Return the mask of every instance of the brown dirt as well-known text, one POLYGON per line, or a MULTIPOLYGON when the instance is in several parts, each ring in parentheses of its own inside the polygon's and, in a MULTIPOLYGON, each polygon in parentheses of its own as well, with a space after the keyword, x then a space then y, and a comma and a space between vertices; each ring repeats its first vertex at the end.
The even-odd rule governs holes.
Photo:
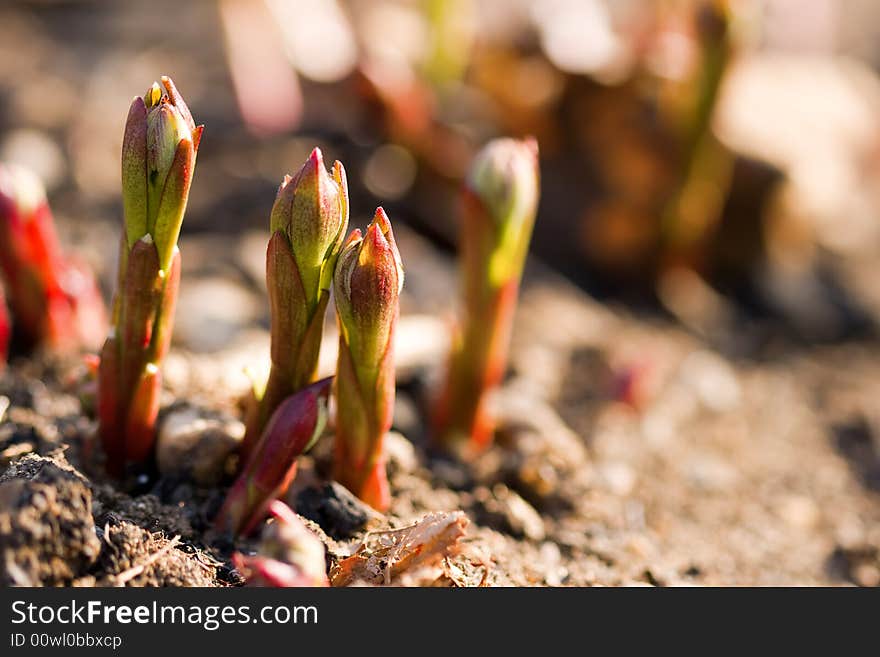
POLYGON ((100 548, 91 514, 91 493, 84 478, 60 460, 29 455, 15 461, 0 478, 0 505, 4 510, 0 517, 0 547, 3 563, 0 579, 4 585, 68 585, 80 573, 88 570, 97 558, 100 548))
MULTIPOLYGON (((328 435, 303 462, 287 501, 324 531, 331 562, 354 547, 367 528, 400 527, 431 511, 464 510, 470 518, 465 551, 453 560, 457 584, 524 585, 716 584, 775 585, 880 584, 880 521, 876 400, 880 366, 868 342, 767 354, 760 360, 733 359, 707 348, 704 342, 678 326, 602 307, 548 272, 536 268, 529 276, 517 325, 511 372, 497 403, 502 422, 495 446, 468 466, 430 453, 424 442, 422 412, 436 367, 420 369, 400 379, 397 428, 408 433, 389 438, 389 467, 394 503, 387 518, 377 518, 338 486, 325 483, 333 440, 328 435), (642 392, 635 407, 615 399, 618 372, 638 370, 642 392), (547 332, 541 319, 553 314, 555 330, 547 332)), ((232 548, 253 549, 251 539, 234 543, 210 531, 210 520, 222 497, 223 488, 201 488, 180 476, 163 478, 147 471, 118 487, 82 458, 94 424, 80 414, 63 365, 53 364, 41 374, 32 359, 19 361, 3 376, 0 394, 11 401, 0 429, 0 454, 8 466, 0 479, 5 511, 0 512, 0 536, 5 556, 4 582, 27 580, 47 584, 115 584, 122 573, 127 585, 233 585, 241 583, 229 560, 232 548)), ((235 391, 216 387, 215 408, 229 410, 235 391)), ((438 258, 436 275, 423 277, 440 291, 449 270, 438 258)), ((188 372, 210 383, 225 355, 212 356, 211 373, 188 372)), ((430 299, 430 292, 411 281, 411 293, 430 299)))

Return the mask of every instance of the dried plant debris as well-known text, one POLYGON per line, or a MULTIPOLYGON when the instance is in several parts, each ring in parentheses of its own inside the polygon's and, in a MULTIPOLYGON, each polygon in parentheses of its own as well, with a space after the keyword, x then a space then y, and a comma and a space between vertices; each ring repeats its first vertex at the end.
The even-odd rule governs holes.
MULTIPOLYGON (((216 586, 217 571, 221 564, 208 555, 181 544, 180 535, 168 539, 163 532, 151 533, 131 523, 123 521, 115 525, 107 525, 99 532, 103 535, 101 556, 97 564, 101 574, 92 585, 105 586, 216 586)), ((81 581, 85 585, 91 582, 81 581)))
POLYGON ((462 548, 460 541, 469 522, 464 513, 458 511, 450 513, 430 513, 414 524, 397 529, 371 532, 367 533, 352 556, 340 560, 331 570, 330 577, 333 586, 363 585, 387 585, 420 586, 430 585, 443 577, 447 570, 444 566, 446 559, 459 553, 462 548))

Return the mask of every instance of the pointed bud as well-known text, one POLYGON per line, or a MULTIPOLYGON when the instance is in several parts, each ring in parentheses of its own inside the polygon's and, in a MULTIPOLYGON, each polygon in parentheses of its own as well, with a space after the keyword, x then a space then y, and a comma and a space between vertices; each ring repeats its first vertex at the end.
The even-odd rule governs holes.
POLYGON ((195 151, 192 141, 185 139, 179 142, 168 172, 156 212, 152 231, 154 236, 162 270, 166 272, 176 247, 187 203, 195 159, 195 151))
POLYGON ((122 180, 126 235, 129 249, 146 233, 154 238, 160 258, 160 265, 163 270, 170 264, 171 253, 176 243, 187 201, 202 126, 196 127, 189 110, 170 78, 162 77, 162 86, 154 82, 143 98, 135 98, 130 108, 123 139, 122 160, 122 180))
POLYGON ((337 367, 337 426, 334 460, 334 478, 377 510, 386 511, 390 502, 382 448, 384 437, 391 424, 395 395, 395 378, 393 358, 393 334, 399 311, 399 295, 403 285, 404 273, 390 223, 380 207, 363 237, 358 230, 348 239, 341 253, 334 278, 334 293, 340 329, 340 343, 337 367))
POLYGON ((271 213, 270 226, 272 232, 283 232, 287 237, 294 255, 307 299, 316 300, 321 290, 328 289, 333 266, 348 223, 348 188, 344 169, 338 161, 334 163, 332 174, 325 169, 320 149, 316 148, 294 177, 286 176, 280 187, 271 213))
POLYGON ((357 365, 377 365, 387 347, 398 306, 398 297, 403 285, 404 274, 400 257, 389 220, 383 209, 378 207, 373 220, 363 237, 356 230, 346 243, 338 262, 334 279, 334 289, 336 305, 342 327, 357 365))
POLYGON ((308 159, 294 177, 285 176, 279 189, 270 217, 271 236, 267 252, 266 268, 271 320, 271 369, 262 397, 251 408, 241 452, 245 461, 256 444, 268 419, 282 400, 314 380, 317 368, 326 307, 329 302, 331 280, 348 223, 348 189, 344 170, 340 162, 335 162, 331 173, 326 172, 320 150, 315 148, 308 159))
POLYGON ((171 103, 179 113, 181 117, 185 122, 189 130, 192 131, 198 130, 190 111, 187 105, 174 84, 172 79, 167 76, 161 76, 161 82, 166 94, 171 103))

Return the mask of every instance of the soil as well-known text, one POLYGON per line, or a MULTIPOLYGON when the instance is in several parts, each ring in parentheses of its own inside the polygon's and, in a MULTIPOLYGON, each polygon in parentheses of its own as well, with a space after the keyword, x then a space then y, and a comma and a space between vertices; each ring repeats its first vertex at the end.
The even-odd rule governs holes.
MULTIPOLYGON (((874 409, 880 370, 871 342, 856 342, 783 351, 767 341, 760 358, 730 357, 672 321, 602 306, 551 272, 533 264, 528 273, 516 326, 510 374, 495 402, 501 423, 494 447, 469 465, 432 453, 425 443, 423 411, 441 362, 406 368, 400 376, 395 431, 387 439, 393 507, 384 518, 361 504, 339 485, 326 481, 333 435, 325 436, 302 462, 287 501, 318 530, 328 547, 328 566, 354 549, 367 531, 407 525, 430 512, 463 510, 470 520, 463 551, 449 562, 459 576, 446 582, 458 585, 779 585, 880 584, 880 450, 874 409), (547 331, 542 318, 554 316, 554 331, 547 331)), ((201 487, 184 473, 162 476, 154 469, 132 474, 123 484, 104 478, 92 443, 94 423, 83 410, 79 363, 18 358, 0 380, 0 403, 7 406, 0 429, 0 456, 6 469, 0 478, 0 540, 4 584, 231 586, 243 583, 229 560, 234 549, 253 551, 254 538, 235 542, 212 532, 210 521, 230 480, 227 473, 219 486, 201 487)), ((237 367, 238 347, 204 356, 178 346, 173 356, 186 364, 184 381, 203 381, 193 392, 205 417, 235 416, 237 388, 217 385, 225 366, 237 367)), ((443 255, 417 260, 406 303, 410 313, 449 305, 452 267, 443 255)), ((419 253, 429 245, 402 229, 400 250, 419 253)), ((182 387, 170 369, 169 388, 182 387)))

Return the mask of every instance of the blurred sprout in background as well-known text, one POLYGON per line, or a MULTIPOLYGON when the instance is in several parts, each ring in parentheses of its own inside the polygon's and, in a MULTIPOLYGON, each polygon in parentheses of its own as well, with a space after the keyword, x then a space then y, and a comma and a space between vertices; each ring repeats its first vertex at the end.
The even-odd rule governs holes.
MULTIPOLYGON (((447 247, 455 242, 455 191, 478 148, 492 137, 534 135, 540 146, 544 188, 532 252, 591 291, 636 300, 653 299, 697 331, 713 334, 712 304, 692 301, 731 296, 777 318, 807 337, 835 338, 862 326, 860 306, 874 304, 871 286, 844 263, 865 257, 878 232, 878 104, 877 8, 865 1, 797 3, 790 0, 535 0, 325 0, 221 0, 186 4, 158 0, 150 5, 92 7, 22 0, 2 8, 0 158, 31 166, 61 200, 65 215, 113 225, 119 130, 100 128, 98 102, 122 107, 128 92, 120 80, 142 79, 156 70, 171 70, 219 133, 199 159, 208 185, 194 190, 185 235, 209 230, 235 234, 263 229, 267 190, 317 143, 330 155, 351 161, 353 206, 371 207, 383 202, 399 220, 447 247), (158 23, 164 6, 176 16, 172 25, 158 23), (74 95, 82 99, 78 112, 64 100, 74 95), (196 49, 190 36, 205 35, 196 49)), ((183 327, 181 340, 202 332, 207 347, 220 345, 245 324, 206 307, 212 321, 183 327)), ((260 282, 259 265, 244 264, 244 275, 260 282)), ((257 302, 240 304, 246 315, 259 314, 257 302)), ((87 255, 93 262, 106 247, 97 243, 87 255)), ((370 218, 362 213, 351 220, 362 227, 370 218)), ((207 297, 193 291, 193 309, 207 297)))

